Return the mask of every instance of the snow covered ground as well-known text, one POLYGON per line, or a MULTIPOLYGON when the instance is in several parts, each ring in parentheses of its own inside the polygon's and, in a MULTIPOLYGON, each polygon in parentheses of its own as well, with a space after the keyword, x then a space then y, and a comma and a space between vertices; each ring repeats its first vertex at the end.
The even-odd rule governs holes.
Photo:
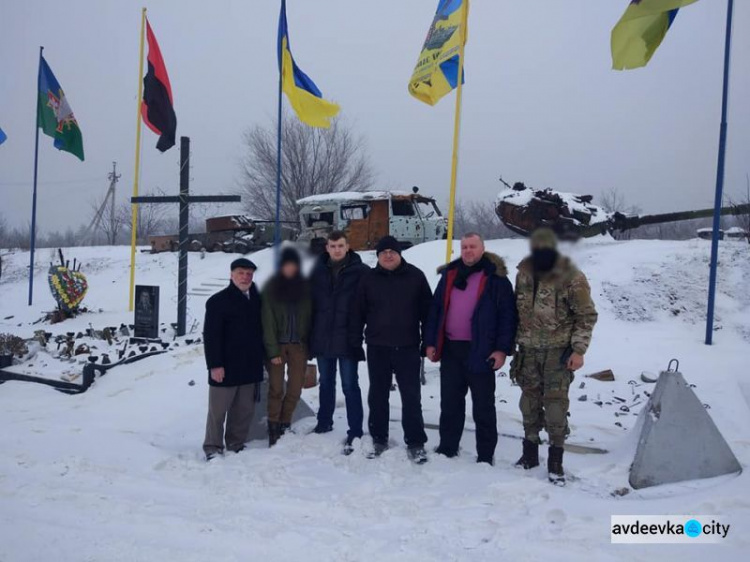
MULTIPOLYGON (((339 453, 346 426, 340 393, 333 434, 307 435, 315 420, 304 420, 272 450, 255 443, 249 450, 206 464, 200 450, 205 420, 207 386, 201 346, 181 347, 164 355, 114 369, 84 394, 70 397, 33 383, 10 382, 0 385, 0 562, 32 561, 261 560, 389 561, 468 560, 650 560, 746 559, 750 540, 750 475, 744 474, 612 495, 627 485, 627 471, 634 452, 636 415, 652 387, 639 381, 641 371, 660 372, 674 356, 743 466, 750 464, 750 291, 750 245, 722 242, 715 346, 703 346, 709 243, 704 242, 615 241, 606 238, 585 241, 568 250, 590 278, 600 317, 586 365, 571 387, 571 442, 607 449, 607 455, 566 453, 565 467, 576 478, 564 488, 551 487, 542 468, 523 473, 511 466, 520 454, 519 388, 511 386, 504 370, 498 377, 497 402, 500 438, 494 467, 474 464, 473 425, 468 421, 460 458, 449 460, 432 455, 428 464, 416 467, 406 460, 400 423, 391 423, 392 449, 375 461, 358 452, 346 458, 339 453), (714 546, 610 545, 609 527, 611 514, 713 514, 733 524, 725 544, 714 546), (582 375, 607 368, 614 370, 616 382, 599 382, 582 375)), ((65 257, 82 259, 91 289, 84 303, 95 312, 47 329, 56 333, 133 322, 127 311, 128 248, 72 248, 65 257)), ((33 323, 54 306, 45 278, 51 250, 38 253, 35 306, 25 306, 27 253, 4 253, 3 277, 0 281, 0 329, 28 337, 41 326, 33 323)), ((227 280, 231 254, 190 255, 189 324, 199 333, 206 296, 227 280)), ((161 321, 175 320, 177 259, 175 254, 138 254, 137 283, 161 285, 161 321)), ((445 244, 435 241, 405 252, 406 259, 425 270, 434 287, 445 244)), ((423 400, 426 422, 437 423, 439 412, 438 366, 428 364, 423 400)), ((527 249, 525 240, 488 242, 488 249, 505 257, 512 271, 527 249)), ((254 254, 261 285, 272 269, 270 251, 254 254)), ((304 390, 303 398, 317 410, 317 389, 304 390)), ((392 418, 400 418, 398 393, 392 395, 392 418)), ((362 391, 367 391, 366 368, 360 367, 362 391)), ((431 446, 437 445, 437 431, 427 430, 431 446)), ((365 251, 363 258, 372 265, 375 255, 365 251)))

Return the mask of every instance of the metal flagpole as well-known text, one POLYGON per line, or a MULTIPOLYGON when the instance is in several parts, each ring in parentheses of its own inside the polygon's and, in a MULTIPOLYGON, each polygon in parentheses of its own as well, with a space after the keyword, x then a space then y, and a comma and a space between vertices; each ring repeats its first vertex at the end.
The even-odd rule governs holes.
POLYGON ((462 101, 463 72, 465 45, 467 32, 468 12, 469 9, 468 0, 462 0, 465 2, 461 32, 462 36, 459 47, 459 66, 457 76, 458 81, 457 85, 454 130, 452 162, 447 234, 446 263, 450 262, 452 251, 454 219, 455 209, 456 187, 458 169, 460 128, 462 101))
POLYGON ((31 306, 33 302, 33 285, 35 244, 36 222, 37 196, 38 155, 39 141, 39 115, 40 111, 39 104, 39 96, 41 89, 41 69, 43 46, 40 46, 37 83, 36 102, 37 107, 36 116, 35 139, 34 173, 33 178, 32 210, 30 240, 30 255, 28 305, 31 306))
POLYGON ((728 0, 724 61, 723 88, 718 160, 716 186, 711 253, 708 299, 706 334, 705 345, 712 345, 713 326, 717 272, 720 221, 724 178, 727 126, 727 114, 731 40, 733 8, 733 0, 728 0))
MULTIPOLYGON (((146 7, 142 8, 140 39, 140 47, 138 81, 137 115, 136 138, 135 163, 133 186, 133 198, 138 196, 140 158, 141 122, 141 109, 143 93, 143 71, 144 49, 144 42, 146 15, 146 7)), ((131 248, 130 271, 129 294, 129 311, 133 311, 134 307, 135 260, 137 235, 137 218, 138 208, 137 204, 132 204, 131 223, 131 248)))
MULTIPOLYGON (((278 105, 277 130, 277 167, 276 190, 276 207, 274 237, 274 258, 275 265, 278 265, 280 257, 281 230, 280 223, 281 187, 282 146, 281 148, 282 138, 282 114, 283 74, 283 53, 281 53, 281 59, 279 63, 278 105)), ((285 16, 285 2, 282 0, 282 15, 285 16)))

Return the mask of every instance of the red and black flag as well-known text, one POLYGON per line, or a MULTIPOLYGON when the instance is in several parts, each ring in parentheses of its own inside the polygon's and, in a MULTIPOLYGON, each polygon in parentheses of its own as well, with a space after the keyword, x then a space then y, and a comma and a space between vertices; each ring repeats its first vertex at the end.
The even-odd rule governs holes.
POLYGON ((152 131, 160 136, 156 146, 159 151, 164 152, 175 145, 176 133, 176 116, 174 110, 172 92, 166 68, 158 44, 148 21, 146 20, 148 49, 148 69, 144 81, 143 97, 141 111, 144 122, 152 131))

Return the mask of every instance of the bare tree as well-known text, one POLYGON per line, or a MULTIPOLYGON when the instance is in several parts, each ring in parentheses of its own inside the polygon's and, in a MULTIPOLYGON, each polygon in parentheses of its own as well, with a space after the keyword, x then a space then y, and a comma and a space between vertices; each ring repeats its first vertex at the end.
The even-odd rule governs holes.
MULTIPOLYGON (((346 191, 364 191, 372 187, 374 174, 365 150, 364 140, 353 133, 352 129, 340 118, 335 119, 329 129, 312 128, 285 114, 282 120, 281 218, 285 221, 298 221, 298 211, 297 200, 312 195, 346 191)), ((275 217, 277 168, 277 129, 275 124, 267 127, 257 125, 248 130, 245 135, 246 154, 242 163, 242 176, 238 192, 243 198, 247 212, 260 219, 270 220, 275 217)))
POLYGON ((461 201, 456 203, 454 222, 454 238, 458 238, 463 234, 467 232, 478 232, 485 240, 517 237, 517 235, 503 224, 495 212, 495 206, 493 201, 473 201, 469 202, 461 201))
MULTIPOLYGON (((177 230, 170 232, 167 231, 167 213, 170 207, 176 207, 175 205, 155 204, 141 204, 137 206, 137 222, 136 239, 138 244, 144 244, 148 242, 148 237, 153 235, 162 234, 176 234, 177 230)), ((128 203, 122 203, 117 207, 116 216, 122 225, 122 229, 127 235, 127 239, 130 240, 132 231, 132 206, 128 203)), ((155 195, 164 195, 162 191, 157 189, 155 195)))
POLYGON ((122 212, 118 212, 116 208, 114 213, 111 213, 108 205, 104 209, 104 203, 109 200, 104 196, 91 203, 91 209, 90 218, 91 230, 87 229, 88 233, 86 237, 93 243, 99 242, 98 238, 100 237, 110 245, 115 245, 121 237, 121 232, 125 228, 124 215, 122 212))

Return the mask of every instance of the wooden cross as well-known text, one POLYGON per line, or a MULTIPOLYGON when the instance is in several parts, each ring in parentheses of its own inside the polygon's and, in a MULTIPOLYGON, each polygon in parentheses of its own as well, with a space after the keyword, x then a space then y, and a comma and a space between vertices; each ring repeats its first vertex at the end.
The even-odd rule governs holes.
POLYGON ((203 196, 189 195, 189 178, 190 138, 182 136, 180 140, 180 194, 176 196, 140 196, 131 198, 131 204, 148 204, 179 203, 179 258, 178 273, 177 336, 184 336, 186 332, 187 300, 188 243, 189 204, 194 203, 216 203, 241 202, 241 197, 237 195, 223 195, 203 196))

